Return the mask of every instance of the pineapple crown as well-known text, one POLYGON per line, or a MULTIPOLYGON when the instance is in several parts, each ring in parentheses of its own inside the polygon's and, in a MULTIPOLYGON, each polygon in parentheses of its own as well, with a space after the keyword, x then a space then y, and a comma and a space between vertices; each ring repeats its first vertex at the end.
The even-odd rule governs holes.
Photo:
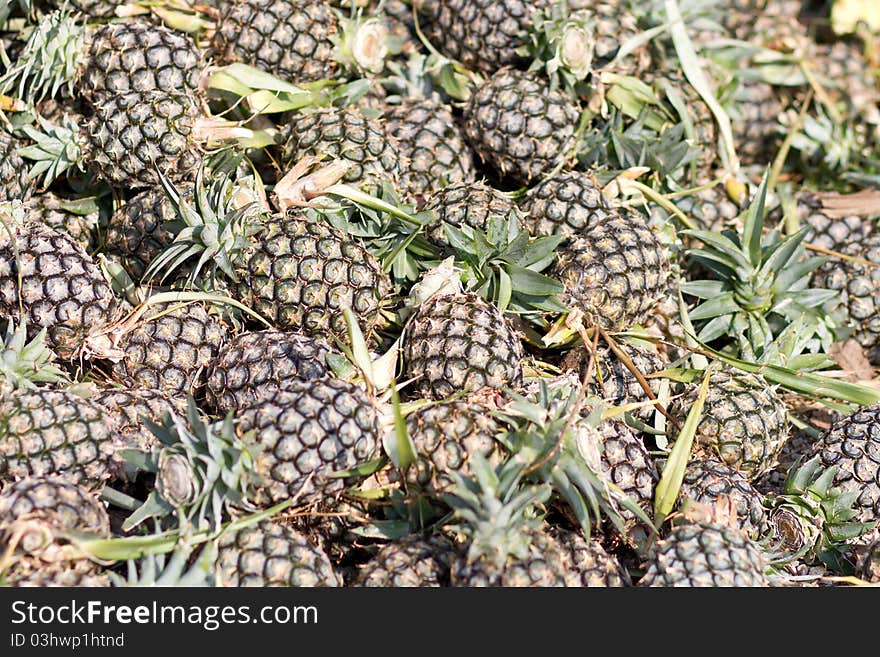
POLYGON ((42 16, 32 28, 23 52, 14 66, 10 67, 0 79, 0 94, 12 94, 31 105, 62 90, 68 95, 73 95, 73 87, 77 74, 77 68, 86 37, 86 25, 77 22, 77 17, 67 7, 42 16))
POLYGON ((698 230, 685 230, 681 232, 702 242, 704 247, 689 250, 688 255, 711 275, 711 279, 683 282, 681 292, 705 300, 690 311, 690 319, 700 325, 697 338, 705 344, 727 335, 737 340, 740 356, 754 360, 763 358, 768 349, 790 324, 800 323, 799 333, 802 341, 806 334, 812 352, 827 350, 833 340, 834 325, 824 308, 840 295, 838 291, 808 287, 811 273, 827 260, 822 257, 806 257, 803 241, 809 229, 805 226, 793 234, 783 237, 774 229, 763 235, 767 189, 767 175, 744 215, 742 231, 738 234, 729 229, 720 233, 698 230))
POLYGON ((66 374, 51 362, 57 357, 45 343, 46 329, 42 328, 32 340, 27 341, 27 329, 25 324, 16 325, 10 319, 6 327, 5 334, 0 341, 0 390, 9 387, 14 388, 35 388, 37 383, 62 383, 68 380, 66 374))
POLYGON ((768 548, 773 562, 783 564, 799 559, 815 557, 828 566, 839 571, 846 567, 845 548, 847 543, 873 530, 878 522, 856 522, 858 511, 853 508, 860 491, 845 492, 832 484, 838 467, 823 468, 817 456, 793 467, 785 481, 781 494, 767 497, 765 503, 769 513, 771 531, 768 548))
POLYGON ((593 521, 599 522, 602 517, 608 518, 623 535, 627 534, 621 508, 631 511, 648 526, 652 523, 640 507, 611 482, 600 478, 602 442, 596 429, 602 417, 601 404, 594 404, 592 413, 584 417, 584 389, 580 384, 574 385, 564 382, 553 387, 541 379, 535 401, 510 392, 512 400, 498 415, 510 428, 498 437, 509 451, 530 464, 524 472, 527 477, 550 485, 569 505, 582 527, 585 536, 590 536, 593 521))
POLYGON ((534 238, 521 225, 517 215, 512 213, 505 217, 491 217, 483 231, 466 225, 458 226, 443 224, 443 231, 460 270, 464 290, 476 293, 493 303, 502 311, 518 314, 541 327, 548 326, 544 315, 550 313, 562 313, 566 310, 556 296, 564 291, 564 286, 557 280, 541 273, 554 262, 556 249, 565 238, 561 235, 546 236, 534 238))
POLYGON ((36 180, 43 175, 43 187, 48 188, 53 181, 73 167, 81 172, 85 171, 83 164, 83 147, 79 140, 80 124, 76 117, 64 114, 59 124, 54 124, 38 115, 37 119, 40 129, 27 125, 21 127, 21 131, 34 143, 18 150, 20 157, 35 161, 28 173, 31 179, 36 180))
POLYGON ((249 507, 248 497, 257 484, 257 478, 254 474, 255 457, 250 448, 236 433, 231 414, 220 422, 210 422, 201 417, 194 399, 190 396, 188 400, 186 419, 172 413, 166 413, 159 425, 145 418, 144 423, 161 443, 149 453, 138 450, 124 450, 124 456, 127 462, 142 470, 156 474, 156 485, 143 505, 133 512, 122 525, 126 532, 149 518, 164 518, 176 513, 179 526, 203 530, 218 531, 225 513, 234 505, 238 507, 249 507))
POLYGON ((516 51, 519 55, 533 59, 529 71, 545 70, 550 82, 551 90, 561 87, 574 96, 587 96, 590 90, 588 79, 593 70, 593 59, 595 43, 595 19, 591 11, 583 9, 572 11, 566 2, 555 2, 533 15, 533 28, 528 35, 528 41, 516 51))
POLYGON ((250 238, 260 230, 263 216, 268 209, 262 186, 256 173, 236 180, 235 173, 242 159, 241 155, 226 149, 213 158, 202 162, 197 171, 192 203, 188 200, 157 166, 159 179, 177 215, 177 221, 168 226, 176 235, 173 241, 149 265, 144 274, 144 281, 161 274, 161 282, 186 262, 197 256, 197 260, 187 276, 187 285, 193 288, 200 279, 203 268, 210 263, 211 271, 210 280, 214 282, 218 268, 231 281, 237 280, 233 265, 236 258, 250 243, 250 238))
POLYGON ((478 561, 487 561, 500 570, 510 558, 527 558, 531 534, 539 529, 543 521, 534 508, 550 499, 551 489, 547 484, 536 484, 524 485, 522 481, 524 469, 523 463, 512 458, 494 470, 484 457, 476 453, 470 461, 472 476, 467 478, 457 471, 449 472, 454 481, 451 492, 443 497, 453 510, 456 521, 452 528, 468 536, 467 560, 472 563, 478 561))

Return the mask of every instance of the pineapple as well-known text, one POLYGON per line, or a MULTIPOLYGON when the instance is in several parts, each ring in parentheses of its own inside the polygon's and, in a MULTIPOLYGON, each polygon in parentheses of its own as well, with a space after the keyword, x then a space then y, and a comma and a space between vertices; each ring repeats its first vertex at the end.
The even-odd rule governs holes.
POLYGON ((772 162, 782 141, 780 126, 780 117, 785 109, 785 105, 777 89, 768 83, 758 80, 744 78, 735 82, 725 99, 731 121, 733 138, 741 164, 766 166, 772 162))
MULTIPOLYGON (((775 388, 756 375, 734 370, 719 370, 711 374, 709 390, 701 418, 696 430, 695 452, 714 458, 739 471, 751 481, 773 468, 782 446, 788 437, 788 423, 786 406, 775 388)), ((696 398, 697 386, 693 386, 670 404, 669 411, 681 427, 696 398)))
POLYGON ((680 490, 679 499, 681 505, 685 506, 687 500, 715 508, 722 497, 726 497, 733 505, 736 512, 735 527, 755 540, 762 538, 768 527, 763 497, 742 473, 715 459, 696 459, 688 463, 680 490))
POLYGON ((64 199, 51 192, 44 192, 32 198, 28 206, 29 210, 46 226, 67 233, 89 253, 96 251, 98 246, 98 227, 100 211, 95 207, 83 207, 74 199, 64 199))
POLYGON ((104 408, 116 421, 117 428, 125 448, 147 451, 157 444, 156 436, 144 425, 144 418, 153 422, 159 422, 166 413, 185 415, 186 405, 181 398, 172 396, 160 390, 148 388, 122 388, 112 387, 97 390, 90 394, 89 399, 104 408))
POLYGON ((475 456, 472 463, 474 474, 470 479, 453 474, 456 484, 445 500, 453 509, 455 523, 451 529, 465 538, 460 555, 451 562, 451 585, 458 587, 502 587, 565 586, 567 582, 565 552, 544 529, 542 519, 536 516, 537 506, 549 498, 550 490, 548 485, 527 485, 520 483, 521 466, 506 466, 494 471, 485 460, 475 456))
POLYGON ((257 332, 245 332, 234 337, 221 348, 213 364, 207 381, 206 394, 209 405, 219 413, 245 408, 272 396, 276 392, 285 388, 291 381, 317 379, 330 373, 325 359, 332 349, 322 340, 289 331, 266 330, 257 332))
POLYGON ((448 492, 453 483, 452 473, 456 472, 466 477, 471 475, 469 463, 475 454, 495 464, 500 457, 500 444, 495 440, 501 429, 500 423, 493 417, 492 412, 497 409, 496 392, 474 394, 464 399, 440 403, 422 408, 406 416, 407 431, 415 448, 417 459, 413 465, 414 473, 408 476, 418 484, 421 493, 438 500, 448 492))
POLYGON ((464 133, 469 143, 481 160, 497 173, 518 183, 529 185, 548 175, 574 155, 575 137, 580 111, 576 103, 561 90, 553 90, 537 74, 504 67, 474 89, 464 109, 464 133))
POLYGON ((552 532, 571 564, 567 569, 569 578, 568 587, 607 588, 618 588, 630 586, 631 582, 629 575, 615 556, 611 555, 596 539, 586 540, 580 532, 557 528, 552 532))
POLYGON ((0 494, 0 545, 5 553, 0 577, 10 586, 106 586, 105 578, 98 572, 98 565, 67 549, 62 539, 54 537, 53 532, 75 532, 101 538, 110 536, 110 522, 106 510, 95 494, 62 478, 35 476, 7 485, 0 494))
POLYGON ((88 336, 98 333, 115 319, 117 311, 117 301, 94 259, 69 234, 44 226, 31 211, 22 219, 11 240, 5 229, 0 236, 0 318, 8 318, 20 323, 26 322, 29 336, 33 337, 41 329, 45 329, 49 346, 64 360, 73 359, 88 336))
POLYGON ((220 63, 242 62, 268 72, 292 83, 301 83, 336 77, 339 67, 335 59, 335 37, 340 33, 340 22, 337 15, 325 0, 296 0, 292 1, 264 0, 234 0, 224 3, 216 19, 216 26, 211 41, 212 52, 220 63))
POLYGON ((655 544, 648 558, 646 572, 637 585, 643 587, 763 587, 769 585, 765 573, 767 562, 758 545, 744 532, 717 522, 699 520, 676 526, 666 537, 655 544))
POLYGON ((579 237, 571 240, 558 251, 558 259, 550 274, 566 286, 560 300, 567 306, 581 310, 588 320, 610 331, 624 330, 646 321, 665 293, 670 267, 668 256, 655 233, 640 215, 630 212, 626 214, 618 213, 579 237))
POLYGON ((302 503, 317 502, 337 495, 345 489, 348 481, 335 475, 377 457, 380 449, 381 436, 380 413, 374 401, 355 385, 332 377, 304 381, 293 381, 284 389, 238 412, 236 430, 243 440, 257 449, 256 470, 264 479, 254 499, 259 504, 281 502, 296 494, 302 503))
POLYGON ((471 392, 486 388, 518 387, 522 380, 521 364, 523 349, 519 336, 497 308, 475 294, 469 293, 435 295, 419 306, 406 325, 402 345, 405 373, 405 377, 415 379, 414 386, 418 394, 428 399, 441 399, 457 392, 471 392))
POLYGON ((458 228, 469 227, 479 231, 486 231, 493 219, 505 219, 512 216, 518 218, 522 216, 509 196, 499 191, 482 181, 472 181, 448 185, 434 193, 425 207, 426 212, 430 212, 434 219, 427 233, 433 242, 446 245, 447 239, 444 229, 445 223, 458 228))
MULTIPOLYGON (((876 524, 880 519, 880 458, 878 450, 878 424, 880 420, 880 406, 875 405, 863 408, 838 420, 816 441, 804 457, 809 458, 816 457, 821 468, 836 467, 832 484, 843 492, 855 495, 855 521, 876 524)), ((867 544, 878 534, 877 530, 858 539, 858 543, 867 544)))
POLYGON ((107 357, 113 361, 112 374, 122 383, 131 387, 144 387, 159 390, 172 395, 185 393, 200 389, 208 377, 207 369, 213 365, 222 346, 227 339, 228 329, 221 319, 207 305, 200 303, 178 303, 171 302, 157 304, 148 310, 140 320, 130 325, 122 324, 110 334, 117 347, 111 354, 97 350, 91 357, 107 357))
POLYGON ((529 189, 519 204, 525 216, 525 224, 531 234, 536 236, 558 234, 576 238, 585 235, 588 231, 602 223, 615 214, 608 200, 599 186, 586 172, 564 171, 551 178, 543 181, 529 189))
POLYGON ((0 202, 13 201, 27 201, 33 194, 35 190, 35 181, 29 176, 24 161, 18 153, 21 144, 17 139, 4 130, 0 130, 0 182, 0 202))
POLYGON ((276 586, 299 587, 340 586, 341 582, 326 554, 312 544, 300 533, 274 520, 264 520, 259 523, 223 533, 218 541, 218 554, 215 577, 219 586, 246 587, 261 587, 276 586))
POLYGON ((200 96, 203 63, 201 53, 191 38, 164 26, 137 20, 119 23, 108 23, 94 26, 78 23, 76 17, 64 12, 54 12, 43 17, 35 27, 19 60, 0 80, 0 87, 8 94, 17 95, 31 104, 53 95, 59 87, 76 93, 96 106, 102 97, 120 94, 158 92, 179 94, 183 96, 200 96))
POLYGON ((385 545, 367 562, 359 567, 353 586, 390 588, 407 587, 449 587, 450 562, 454 556, 454 548, 449 541, 441 537, 431 537, 409 536, 402 539, 385 545))
POLYGON ((519 63, 522 57, 516 51, 525 44, 527 33, 531 30, 535 11, 549 4, 547 0, 530 1, 519 0, 418 0, 416 6, 419 10, 424 33, 434 47, 449 58, 457 60, 468 69, 488 74, 493 73, 503 66, 519 63))
POLYGON ((407 164, 404 168, 410 193, 418 197, 430 197, 460 183, 472 183, 475 179, 475 170, 472 154, 465 142, 463 134, 449 107, 431 99, 411 99, 388 107, 384 114, 387 133, 397 141, 399 154, 407 164))
MULTIPOLYGON (((173 240, 175 236, 172 223, 177 217, 173 202, 161 187, 151 187, 143 190, 135 195, 113 213, 109 220, 106 230, 104 247, 107 254, 117 257, 125 264, 125 268, 131 276, 137 280, 141 278, 150 264, 173 240)), ((193 199, 193 185, 185 182, 178 186, 178 191, 183 199, 193 199)))
MULTIPOLYGON (((874 234, 875 224, 864 216, 854 213, 843 216, 831 213, 825 206, 823 199, 813 191, 808 189, 802 189, 795 193, 796 215, 801 226, 810 226, 805 241, 811 244, 829 250, 841 252, 848 248, 854 243, 861 243, 874 234)), ((829 266, 823 265, 818 272, 825 271, 829 266)))
POLYGON ((59 476, 72 483, 91 489, 100 488, 116 471, 115 453, 122 444, 113 416, 95 403, 65 390, 16 390, 4 395, 0 405, 0 480, 7 482, 26 477, 59 476))
POLYGON ((390 135, 386 124, 379 119, 366 117, 357 107, 338 108, 326 107, 310 111, 301 111, 294 114, 280 127, 283 140, 281 160, 285 172, 308 156, 317 158, 321 161, 339 161, 346 166, 342 181, 356 186, 367 193, 378 193, 385 183, 399 184, 402 172, 406 170, 395 138, 390 135))

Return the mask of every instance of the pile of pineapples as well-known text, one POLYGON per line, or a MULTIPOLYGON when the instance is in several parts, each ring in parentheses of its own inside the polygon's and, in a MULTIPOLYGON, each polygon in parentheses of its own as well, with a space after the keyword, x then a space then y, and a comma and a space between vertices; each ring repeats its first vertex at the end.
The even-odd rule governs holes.
POLYGON ((4 0, 0 7, 0 582, 12 586, 839 586, 880 582, 880 384, 880 231, 880 15, 869 3, 786 0, 166 0, 142 2, 4 0))

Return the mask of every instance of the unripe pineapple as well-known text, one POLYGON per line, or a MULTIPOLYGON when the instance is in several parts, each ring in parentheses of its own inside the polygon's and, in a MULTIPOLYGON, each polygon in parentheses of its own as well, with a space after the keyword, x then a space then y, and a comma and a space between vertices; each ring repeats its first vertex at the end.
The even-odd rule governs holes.
POLYGON ((340 32, 339 19, 325 0, 233 0, 224 4, 217 18, 211 45, 217 59, 221 63, 243 62, 293 83, 307 82, 336 77, 339 67, 335 59, 335 38, 340 32))
POLYGON ((114 455, 120 444, 119 436, 113 417, 99 405, 69 392, 57 390, 16 390, 4 395, 0 405, 0 479, 7 482, 27 477, 59 476, 72 483, 91 489, 100 488, 112 474, 115 466, 114 455))
POLYGON ((780 117, 785 107, 778 91, 771 85, 760 80, 743 79, 739 81, 726 100, 730 118, 734 142, 741 164, 767 166, 776 155, 783 138, 780 128, 780 117))
POLYGON ((115 319, 117 303, 111 289, 93 258, 68 234, 46 227, 35 221, 26 221, 17 231, 14 239, 10 239, 6 231, 0 232, 0 317, 12 318, 17 324, 26 321, 31 338, 43 327, 47 330, 48 343, 62 359, 72 359, 88 337, 101 331, 115 319))
POLYGON ((296 330, 308 335, 324 338, 329 334, 343 338, 347 331, 342 310, 347 305, 358 318, 365 333, 369 337, 374 329, 383 325, 380 310, 392 291, 390 278, 373 255, 359 242, 333 228, 319 218, 312 218, 295 209, 268 218, 235 263, 238 280, 236 284, 237 299, 264 316, 278 328, 296 330))
POLYGON ((300 503, 318 502, 340 493, 346 487, 346 480, 333 475, 375 458, 380 448, 381 435, 379 411, 371 398, 354 384, 330 377, 305 381, 293 381, 284 389, 238 413, 236 429, 241 437, 257 448, 256 471, 265 480, 256 493, 256 503, 278 503, 298 494, 300 503))
POLYGON ((387 134, 396 139, 399 152, 405 163, 404 169, 409 185, 409 191, 418 197, 430 197, 452 185, 475 181, 475 174, 472 153, 465 143, 464 136, 449 107, 431 99, 412 99, 389 107, 384 113, 387 134))
POLYGON ((378 119, 365 117, 357 107, 338 108, 326 107, 309 112, 296 112, 281 129, 284 142, 282 148, 282 165, 286 171, 307 156, 312 156, 327 162, 339 160, 349 167, 341 180, 370 193, 378 192, 384 183, 399 184, 402 170, 401 156, 395 139, 389 135, 386 125, 378 119))
POLYGON ((560 296, 563 303, 569 307, 581 310, 590 322, 612 331, 624 330, 645 322, 665 293, 670 267, 667 254, 655 233, 639 214, 630 213, 613 216, 583 235, 570 241, 558 251, 558 259, 550 274, 565 285, 565 292, 560 296))
POLYGON ((441 537, 424 538, 417 536, 411 536, 385 545, 367 562, 359 567, 353 586, 362 587, 449 587, 449 574, 450 562, 454 556, 454 548, 449 541, 441 537))
POLYGON ((228 329, 221 319, 202 303, 170 303, 158 304, 148 309, 140 321, 131 326, 121 326, 118 341, 118 354, 114 354, 113 375, 128 386, 157 389, 170 394, 184 394, 201 388, 207 378, 207 369, 213 365, 220 348, 226 340, 228 329))
POLYGON ((769 585, 765 574, 766 562, 758 546, 743 532, 720 523, 702 520, 676 526, 667 537, 657 542, 652 549, 647 562, 647 571, 637 585, 651 587, 761 587, 769 585))
POLYGON ((552 533, 565 553, 570 563, 567 569, 568 573, 568 586, 596 588, 601 587, 626 587, 632 585, 629 575, 623 568, 618 559, 605 550, 596 539, 588 540, 579 532, 559 528, 552 533))
POLYGON ((104 506, 95 494, 60 477, 38 477, 24 479, 7 485, 0 494, 0 547, 5 552, 4 565, 10 565, 1 575, 10 586, 107 586, 106 581, 98 572, 98 565, 65 548, 64 541, 54 537, 52 532, 75 532, 101 538, 110 536, 110 522, 104 506))
POLYGON ((589 175, 582 172, 565 171, 530 188, 520 204, 526 217, 525 224, 531 234, 536 236, 558 234, 575 237, 579 237, 616 214, 602 191, 589 175))
MULTIPOLYGON (((872 523, 880 522, 880 448, 880 406, 874 405, 859 410, 838 420, 815 441, 805 458, 818 457, 820 465, 824 468, 837 467, 833 480, 833 486, 838 487, 845 493, 852 493, 858 495, 853 506, 857 513, 853 520, 872 523)), ((876 530, 858 540, 859 543, 868 543, 879 535, 876 530)))
POLYGON ((265 520, 256 524, 222 534, 218 544, 219 549, 215 575, 219 586, 246 587, 260 587, 275 586, 300 587, 340 586, 341 583, 328 558, 321 550, 313 545, 301 534, 290 528, 272 520, 265 520))
MULTIPOLYGON (((106 229, 105 238, 105 249, 107 253, 121 258, 126 270, 136 280, 140 279, 149 265, 158 254, 173 241, 174 233, 170 225, 178 217, 172 201, 161 187, 154 187, 143 190, 134 196, 111 216, 106 229)), ((177 187, 181 197, 191 201, 193 186, 189 183, 182 183, 177 187)))
POLYGON ((500 446, 495 439, 501 430, 501 425, 492 415, 492 411, 497 409, 495 393, 474 394, 466 399, 442 403, 417 410, 406 417, 407 430, 416 450, 417 458, 409 477, 417 482, 423 494, 438 499, 453 485, 452 472, 467 476, 471 474, 469 464, 474 455, 479 455, 491 463, 497 463, 500 457, 500 446))
POLYGON ((490 74, 503 66, 517 63, 522 59, 516 50, 526 43, 526 36, 532 27, 533 11, 549 4, 546 0, 531 1, 515 0, 419 0, 417 5, 422 15, 421 19, 425 34, 433 46, 445 55, 460 62, 468 69, 490 74))
POLYGON ((169 395, 164 391, 148 388, 118 388, 114 387, 95 391, 88 398, 101 406, 115 418, 117 428, 125 448, 147 451, 157 444, 156 436, 144 425, 144 418, 158 424, 166 413, 175 413, 184 417, 186 410, 186 406, 182 398, 169 395))
POLYGON ((524 184, 530 184, 549 174, 573 155, 575 135, 580 112, 575 102, 561 90, 551 90, 548 84, 535 73, 519 71, 511 68, 502 68, 473 91, 464 110, 464 131, 469 143, 481 160, 502 176, 524 184))
POLYGON ((19 141, 4 130, 0 130, 0 202, 19 200, 25 202, 34 194, 35 183, 28 174, 27 168, 22 158, 17 152, 21 145, 19 141))
POLYGON ((208 376, 206 391, 207 399, 212 408, 221 413, 250 406, 285 388, 291 381, 321 378, 330 372, 324 358, 332 351, 323 340, 312 338, 293 332, 266 330, 268 331, 240 333, 221 348, 208 376))
MULTIPOLYGON (((721 370, 713 373, 710 378, 709 390, 696 432, 695 452, 719 459, 727 465, 743 473, 751 482, 772 468, 788 435, 788 426, 786 406, 775 389, 756 375, 743 372, 721 370)), ((698 387, 693 386, 670 404, 669 411, 681 426, 696 398, 698 387)))
POLYGON ((733 525, 753 539, 759 539, 768 527, 763 503, 765 498, 752 485, 743 474, 714 459, 698 459, 690 462, 685 472, 679 495, 679 502, 683 504, 688 500, 710 507, 715 507, 722 497, 726 497, 733 505, 736 515, 733 525))
POLYGON ((520 218, 521 214, 509 196, 481 181, 459 183, 447 186, 433 194, 425 210, 433 213, 437 221, 428 231, 429 237, 438 244, 446 244, 447 240, 443 227, 444 223, 456 227, 468 227, 485 232, 493 219, 503 220, 511 216, 520 218))
POLYGON ((436 295, 419 307, 406 325, 402 346, 406 378, 415 378, 413 386, 420 395, 429 399, 441 399, 457 392, 471 392, 486 388, 517 387, 522 380, 521 361, 523 357, 523 348, 518 335, 501 312, 494 306, 474 293, 436 295))

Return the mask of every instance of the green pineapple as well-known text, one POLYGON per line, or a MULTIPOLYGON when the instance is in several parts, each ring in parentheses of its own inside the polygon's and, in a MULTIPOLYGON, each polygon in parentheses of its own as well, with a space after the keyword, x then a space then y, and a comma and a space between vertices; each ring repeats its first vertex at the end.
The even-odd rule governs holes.
POLYGON ((20 141, 4 130, 0 130, 0 182, 0 202, 13 201, 27 201, 33 194, 35 190, 35 181, 29 176, 24 161, 17 152, 21 146, 20 141))
POLYGON ((504 220, 510 217, 521 217, 516 205, 509 196, 482 181, 472 181, 448 185, 434 193, 425 207, 426 211, 432 213, 434 220, 426 232, 436 244, 448 244, 444 224, 450 225, 458 228, 467 227, 480 231, 487 231, 493 219, 504 220))
MULTIPOLYGON (((857 522, 876 523, 880 520, 880 460, 877 448, 878 439, 877 428, 880 417, 880 408, 875 405, 862 408, 838 420, 816 440, 805 456, 807 460, 816 457, 822 469, 836 467, 831 484, 844 493, 855 496, 854 507, 856 514, 852 519, 857 522)), ((877 530, 858 539, 858 543, 868 544, 875 536, 877 530)))
POLYGON ((0 318, 9 318, 19 323, 26 322, 29 336, 34 337, 39 330, 45 329, 48 344, 62 359, 69 360, 74 358, 87 338, 100 332, 116 318, 117 301, 94 259, 69 234, 44 226, 33 212, 23 212, 13 217, 12 238, 5 229, 0 236, 0 318))
POLYGON ((341 582, 326 554, 312 544, 301 534, 291 528, 272 520, 265 520, 256 524, 223 533, 218 541, 218 554, 215 576, 218 586, 247 587, 286 586, 293 587, 309 587, 340 586, 341 582))
MULTIPOLYGON (((760 376, 735 370, 720 370, 711 374, 709 390, 699 424, 696 429, 695 452, 719 460, 740 472, 750 480, 754 480, 775 466, 777 457, 788 435, 788 424, 786 407, 778 392, 760 376)), ((681 426, 696 399, 697 387, 692 386, 670 404, 669 411, 681 426)))
POLYGON ((159 92, 199 97, 203 63, 201 53, 191 38, 164 26, 137 20, 91 26, 79 22, 67 12, 62 11, 45 15, 35 27, 19 60, 0 80, 0 87, 5 93, 18 96, 31 103, 53 95, 62 87, 70 94, 76 93, 97 106, 103 96, 123 94, 159 92))
POLYGON ((454 185, 473 182, 476 176, 472 154, 465 142, 464 137, 449 107, 431 99, 411 99, 388 107, 384 113, 386 132, 396 140, 400 155, 407 164, 403 168, 409 184, 409 192, 419 198, 430 198, 454 185))
POLYGON ((98 564, 82 557, 65 546, 63 541, 52 533, 75 532, 101 538, 110 536, 110 522, 106 510, 95 494, 62 478, 35 476, 6 485, 0 494, 0 545, 4 553, 2 578, 9 586, 106 586, 106 580, 100 573, 98 564))
POLYGON ((655 233, 640 215, 629 212, 625 214, 617 213, 581 236, 571 240, 558 251, 558 259, 549 274, 565 284, 565 291, 560 297, 563 305, 581 310, 589 321, 611 331, 623 330, 645 322, 665 292, 670 269, 668 256, 655 233))
POLYGON ((416 379, 413 385, 418 394, 429 399, 441 399, 457 392, 471 392, 486 388, 517 387, 522 379, 521 364, 523 348, 519 337, 501 311, 478 295, 470 293, 434 295, 418 307, 406 326, 402 346, 405 376, 416 379))
POLYGON ((535 236, 561 234, 571 237, 580 237, 615 214, 607 198, 596 182, 585 172, 564 171, 553 177, 541 182, 529 189, 519 204, 525 216, 525 224, 531 234, 535 236))
POLYGON ((281 163, 285 172, 306 157, 316 157, 320 161, 327 163, 338 161, 347 167, 341 181, 351 184, 368 193, 378 193, 385 183, 400 185, 402 172, 407 169, 401 162, 401 155, 395 138, 389 133, 387 125, 379 119, 365 117, 357 107, 336 108, 324 107, 309 111, 301 111, 294 114, 281 126, 282 144, 281 163))
POLYGON ((465 136, 479 158, 501 176, 523 184, 531 184, 548 175, 574 156, 575 137, 580 111, 576 103, 561 90, 551 90, 548 84, 536 74, 503 67, 474 89, 464 109, 463 115, 465 136))
POLYGON ((475 457, 471 463, 474 473, 470 479, 453 474, 456 484, 445 500, 453 509, 455 523, 451 529, 465 537, 461 555, 451 563, 451 586, 478 587, 507 587, 566 586, 565 553, 545 530, 541 517, 537 515, 538 506, 550 497, 550 486, 521 483, 522 467, 511 464, 494 471, 485 460, 475 457))
POLYGON ((64 390, 32 390, 15 390, 5 395, 0 403, 0 480, 8 482, 27 477, 59 476, 74 484, 93 489, 100 488, 116 472, 116 452, 122 443, 113 416, 95 403, 64 390))
POLYGON ((687 464, 679 495, 679 502, 684 507, 687 500, 710 507, 716 507, 722 497, 727 498, 734 508, 736 515, 734 526, 754 540, 762 538, 768 527, 767 515, 764 508, 764 496, 759 493, 742 473, 715 459, 694 459, 687 464))
POLYGON ((655 544, 648 558, 646 572, 637 585, 643 587, 763 587, 769 584, 766 576, 767 562, 758 545, 742 531, 716 522, 700 520, 677 526, 666 537, 655 544))
POLYGON ((371 559, 359 567, 353 585, 359 587, 379 587, 383 588, 414 587, 449 587, 450 563, 455 555, 453 545, 447 540, 438 536, 424 538, 419 536, 409 536, 382 546, 371 559))
POLYGON ((291 381, 317 379, 330 373, 325 358, 331 351, 330 347, 322 340, 287 331, 266 330, 266 331, 240 333, 225 344, 220 350, 208 376, 206 391, 207 400, 211 407, 221 413, 245 408, 272 396, 275 392, 284 389, 291 381))

